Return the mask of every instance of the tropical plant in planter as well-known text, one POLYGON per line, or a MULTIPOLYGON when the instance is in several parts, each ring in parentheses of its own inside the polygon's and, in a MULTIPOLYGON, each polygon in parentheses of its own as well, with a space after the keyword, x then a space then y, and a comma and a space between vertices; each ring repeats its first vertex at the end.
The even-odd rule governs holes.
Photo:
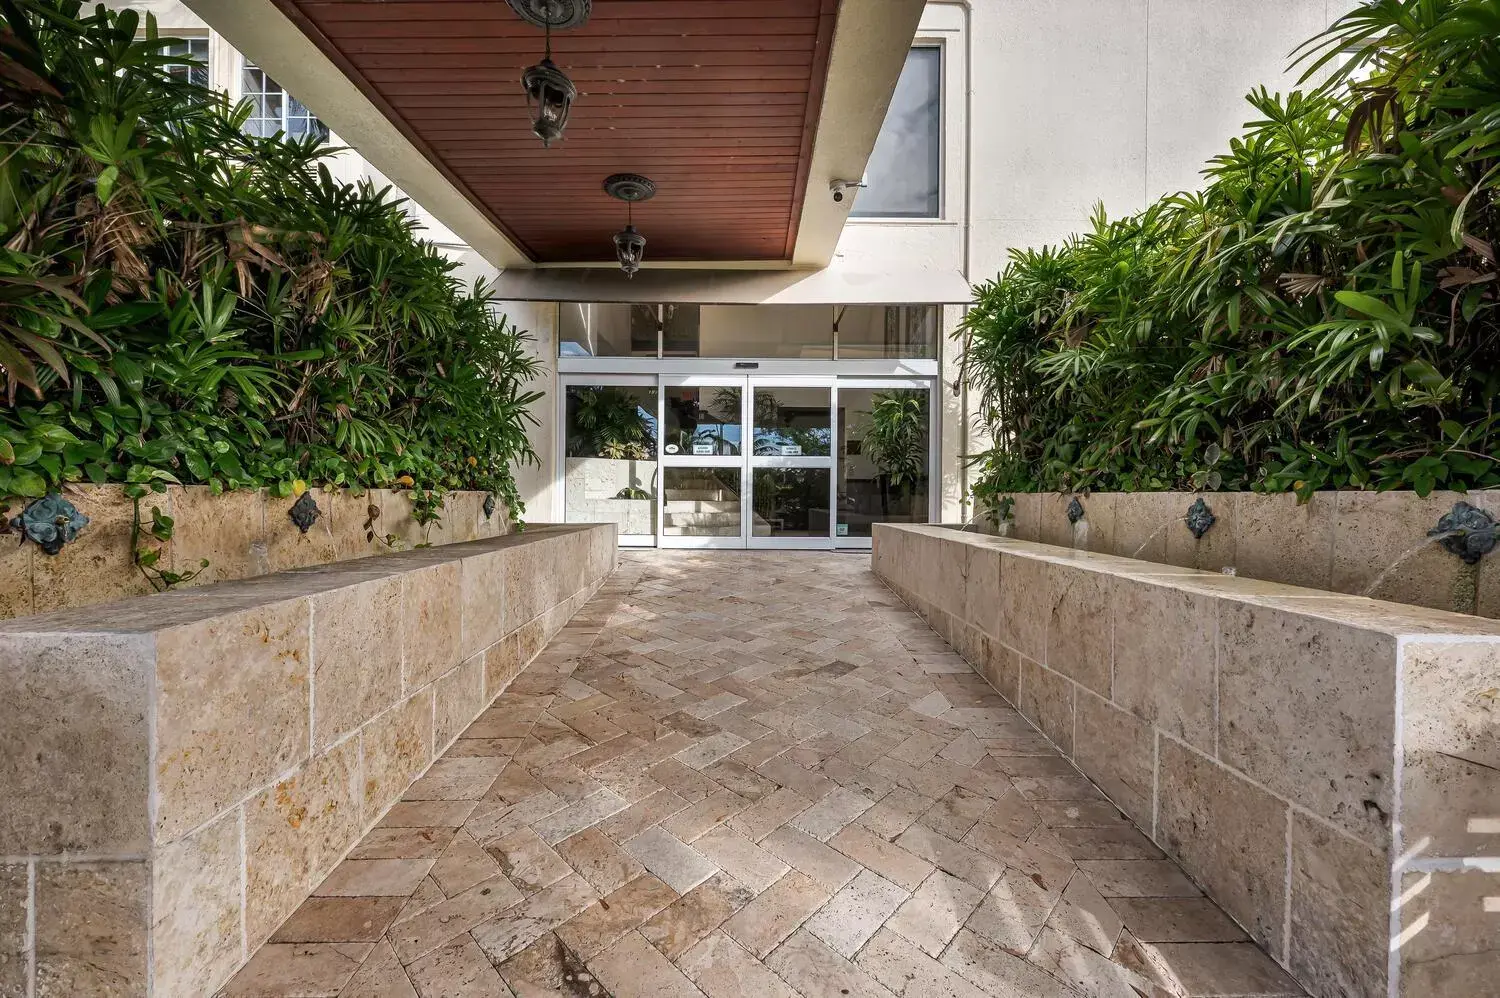
POLYGON ((387 486, 404 480, 424 488, 489 490, 520 514, 511 465, 534 458, 525 436, 538 395, 524 388, 538 370, 523 334, 495 312, 484 285, 466 291, 454 277, 455 265, 417 237, 406 208, 387 190, 337 183, 323 164, 327 145, 244 134, 248 105, 231 109, 220 94, 191 84, 150 18, 64 0, 0 0, 0 387, 0 495, 35 496, 66 482, 205 483, 217 488, 266 487, 287 496, 293 484, 387 486))
POLYGON ((1059 246, 1015 251, 999 279, 982 285, 963 325, 966 372, 996 443, 978 458, 981 502, 1015 490, 1242 488, 1309 494, 1319 488, 1468 488, 1500 486, 1500 223, 1500 9, 1495 0, 1375 0, 1359 7, 1306 47, 1308 72, 1329 77, 1318 89, 1279 96, 1259 89, 1248 97, 1256 119, 1206 168, 1204 190, 1164 198, 1138 214, 1113 220, 1099 210, 1090 229, 1059 246))
POLYGON ((898 390, 876 393, 872 398, 870 421, 861 443, 862 454, 874 464, 881 476, 882 511, 887 516, 890 512, 890 493, 895 492, 898 503, 908 501, 916 487, 927 475, 929 423, 928 392, 920 390, 898 390))

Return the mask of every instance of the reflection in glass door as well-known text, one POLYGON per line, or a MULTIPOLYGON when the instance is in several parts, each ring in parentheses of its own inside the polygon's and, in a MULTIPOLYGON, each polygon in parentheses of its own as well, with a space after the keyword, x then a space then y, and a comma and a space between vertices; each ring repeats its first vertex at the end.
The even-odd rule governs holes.
POLYGON ((751 490, 750 547, 807 547, 832 538, 832 379, 812 378, 786 379, 770 383, 755 378, 750 381, 753 453, 750 458, 751 490))
POLYGON ((655 377, 564 378, 564 522, 614 522, 622 546, 649 546, 655 543, 658 483, 658 391, 655 377))
POLYGON ((664 377, 662 385, 662 462, 661 547, 744 547, 746 510, 744 472, 745 378, 664 377))
POLYGON ((838 382, 836 435, 838 516, 834 535, 837 547, 869 547, 875 523, 928 523, 930 507, 931 442, 933 438, 932 383, 918 380, 844 380, 838 382))

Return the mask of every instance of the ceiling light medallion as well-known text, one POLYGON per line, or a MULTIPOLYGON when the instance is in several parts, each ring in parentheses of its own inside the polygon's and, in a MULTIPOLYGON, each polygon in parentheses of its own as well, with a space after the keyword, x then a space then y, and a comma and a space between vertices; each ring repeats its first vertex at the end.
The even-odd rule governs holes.
POLYGON ((613 237, 617 259, 623 272, 630 278, 640 269, 647 239, 634 228, 631 208, 634 203, 650 200, 656 193, 655 183, 645 177, 632 174, 615 174, 605 179, 603 186, 606 193, 627 204, 627 226, 613 237))
POLYGON ((551 59, 550 30, 578 27, 588 20, 592 0, 508 0, 511 7, 524 20, 543 29, 546 35, 546 52, 541 62, 525 70, 521 78, 527 101, 533 131, 547 147, 562 137, 577 90, 572 81, 551 59))

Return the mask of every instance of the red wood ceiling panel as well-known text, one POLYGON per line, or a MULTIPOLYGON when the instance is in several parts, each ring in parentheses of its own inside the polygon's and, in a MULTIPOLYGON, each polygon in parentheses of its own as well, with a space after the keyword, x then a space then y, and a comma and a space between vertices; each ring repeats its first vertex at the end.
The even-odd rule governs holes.
POLYGON ((465 191, 525 251, 541 262, 596 261, 613 257, 612 234, 625 224, 625 207, 601 192, 603 177, 620 171, 644 174, 658 183, 657 197, 634 209, 635 224, 648 238, 647 260, 788 260, 794 249, 838 0, 594 0, 591 20, 579 29, 553 34, 553 59, 580 87, 564 140, 546 150, 532 134, 518 77, 543 54, 543 34, 514 15, 505 0, 277 0, 280 6, 461 190, 465 191))

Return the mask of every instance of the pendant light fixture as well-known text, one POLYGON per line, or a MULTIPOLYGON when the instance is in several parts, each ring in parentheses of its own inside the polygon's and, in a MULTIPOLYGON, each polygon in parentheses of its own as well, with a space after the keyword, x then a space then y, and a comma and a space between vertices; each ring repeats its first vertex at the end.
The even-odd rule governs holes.
POLYGON ((622 271, 631 278, 640 268, 644 255, 646 238, 633 227, 633 204, 651 199, 656 193, 655 184, 646 177, 632 174, 615 174, 605 179, 603 187, 606 193, 627 204, 627 226, 613 237, 617 259, 622 271))
POLYGON ((578 27, 588 20, 592 0, 508 0, 511 7, 522 19, 544 29, 546 41, 545 55, 541 62, 525 70, 521 77, 533 130, 546 148, 562 137, 577 91, 572 81, 551 59, 550 30, 578 27))

